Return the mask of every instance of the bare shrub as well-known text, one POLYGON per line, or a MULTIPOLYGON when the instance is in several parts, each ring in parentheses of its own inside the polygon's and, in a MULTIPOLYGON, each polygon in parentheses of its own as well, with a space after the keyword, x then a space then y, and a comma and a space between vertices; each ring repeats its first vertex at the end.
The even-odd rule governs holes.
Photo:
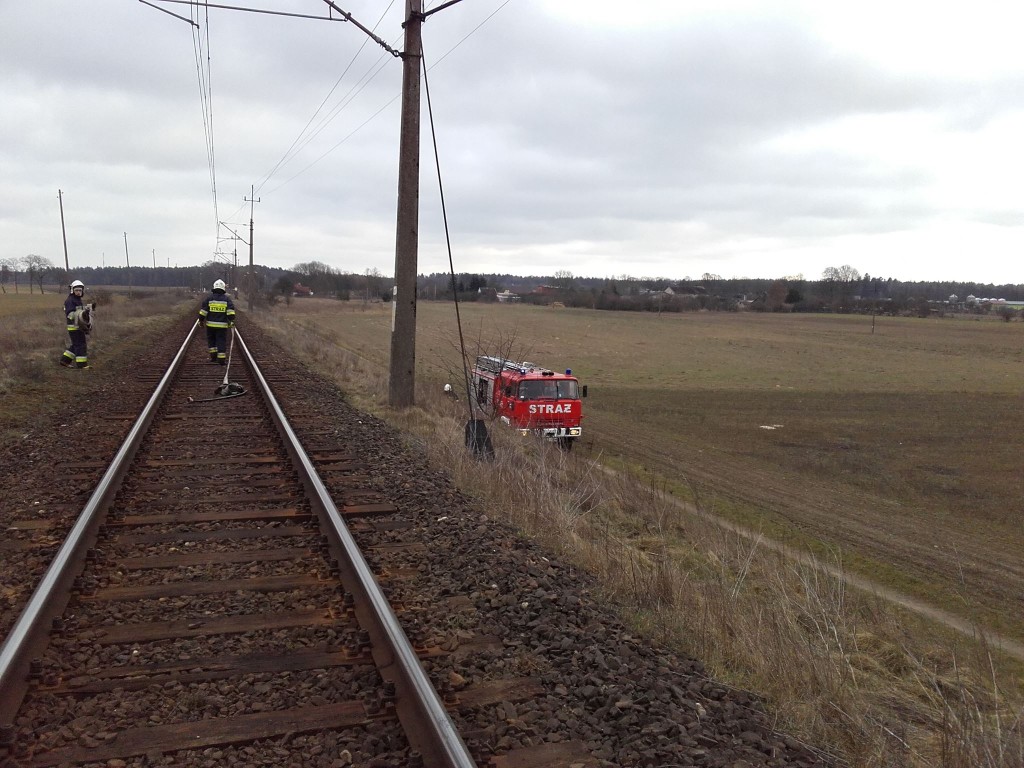
POLYGON ((113 299, 113 294, 107 287, 89 290, 88 300, 94 302, 99 306, 109 305, 113 299))

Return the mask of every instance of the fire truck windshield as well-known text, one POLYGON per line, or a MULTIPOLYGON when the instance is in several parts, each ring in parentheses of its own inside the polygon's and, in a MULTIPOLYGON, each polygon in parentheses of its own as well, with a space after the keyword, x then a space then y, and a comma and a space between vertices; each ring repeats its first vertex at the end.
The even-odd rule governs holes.
POLYGON ((552 380, 531 380, 520 382, 518 392, 519 398, 523 400, 562 399, 578 399, 578 383, 574 380, 552 380))

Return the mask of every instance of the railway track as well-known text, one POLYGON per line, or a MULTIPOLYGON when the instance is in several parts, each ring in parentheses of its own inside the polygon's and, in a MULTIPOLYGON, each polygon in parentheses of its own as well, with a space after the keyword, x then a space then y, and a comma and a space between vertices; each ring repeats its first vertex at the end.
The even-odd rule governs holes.
MULTIPOLYGON (((345 521, 366 525, 399 511, 368 484, 369 468, 336 445, 304 450, 239 333, 230 371, 233 395, 222 396, 224 367, 209 364, 194 327, 89 502, 0 655, 0 741, 9 761, 32 766, 75 765, 237 745, 329 731, 365 750, 366 733, 378 744, 380 765, 474 766, 474 762, 418 660, 437 649, 416 649, 408 641, 345 521), (333 501, 320 475, 332 477, 342 492, 339 505, 333 501), (283 700, 267 704, 267 692, 284 691, 283 700), (210 691, 237 691, 234 702, 210 691)), ((379 578, 403 578, 393 571, 379 578)))
MULTIPOLYGON (((0 766, 318 766, 474 766, 493 768, 605 768, 611 766, 826 766, 822 756, 774 730, 756 697, 717 684, 696 662, 635 639, 611 614, 589 599, 587 578, 485 516, 386 425, 340 402, 338 390, 310 375, 243 319, 228 378, 246 390, 242 396, 210 400, 224 376, 196 337, 153 354, 174 362, 138 372, 140 392, 153 392, 146 410, 126 418, 127 401, 85 416, 102 455, 118 455, 109 467, 78 446, 54 458, 49 492, 24 489, 18 509, 0 508, 12 537, 0 551, 33 571, 44 553, 54 561, 23 608, 0 652, 0 766), (95 486, 76 522, 65 522, 71 482, 95 486), (70 531, 60 550, 50 543, 70 531)), ((37 439, 33 456, 49 455, 37 439)))

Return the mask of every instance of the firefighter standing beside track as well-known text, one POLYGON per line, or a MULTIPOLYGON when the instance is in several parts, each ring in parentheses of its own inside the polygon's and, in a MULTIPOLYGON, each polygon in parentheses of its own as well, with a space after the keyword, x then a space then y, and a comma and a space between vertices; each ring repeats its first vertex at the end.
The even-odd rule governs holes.
POLYGON ((86 369, 90 367, 88 363, 86 335, 91 329, 91 312, 95 305, 91 304, 87 305, 83 302, 83 297, 85 286, 80 280, 75 280, 69 286, 69 294, 64 303, 65 326, 70 338, 70 345, 64 352, 59 362, 61 366, 82 369, 86 369))
POLYGON ((216 280, 213 285, 212 293, 206 297, 199 311, 200 324, 205 324, 208 343, 208 350, 211 362, 216 362, 222 365, 226 365, 226 345, 228 330, 233 327, 235 318, 235 310, 232 300, 226 294, 226 283, 222 280, 216 280))

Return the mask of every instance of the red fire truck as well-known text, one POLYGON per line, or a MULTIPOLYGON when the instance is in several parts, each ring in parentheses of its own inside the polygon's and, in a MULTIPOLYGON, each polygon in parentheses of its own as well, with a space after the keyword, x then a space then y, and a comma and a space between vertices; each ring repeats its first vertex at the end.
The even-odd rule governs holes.
POLYGON ((529 362, 517 362, 489 356, 478 356, 472 373, 473 395, 478 407, 524 434, 536 434, 558 442, 561 447, 567 450, 571 449, 572 443, 582 435, 582 410, 581 397, 587 397, 587 386, 581 386, 568 369, 563 375, 529 362))

